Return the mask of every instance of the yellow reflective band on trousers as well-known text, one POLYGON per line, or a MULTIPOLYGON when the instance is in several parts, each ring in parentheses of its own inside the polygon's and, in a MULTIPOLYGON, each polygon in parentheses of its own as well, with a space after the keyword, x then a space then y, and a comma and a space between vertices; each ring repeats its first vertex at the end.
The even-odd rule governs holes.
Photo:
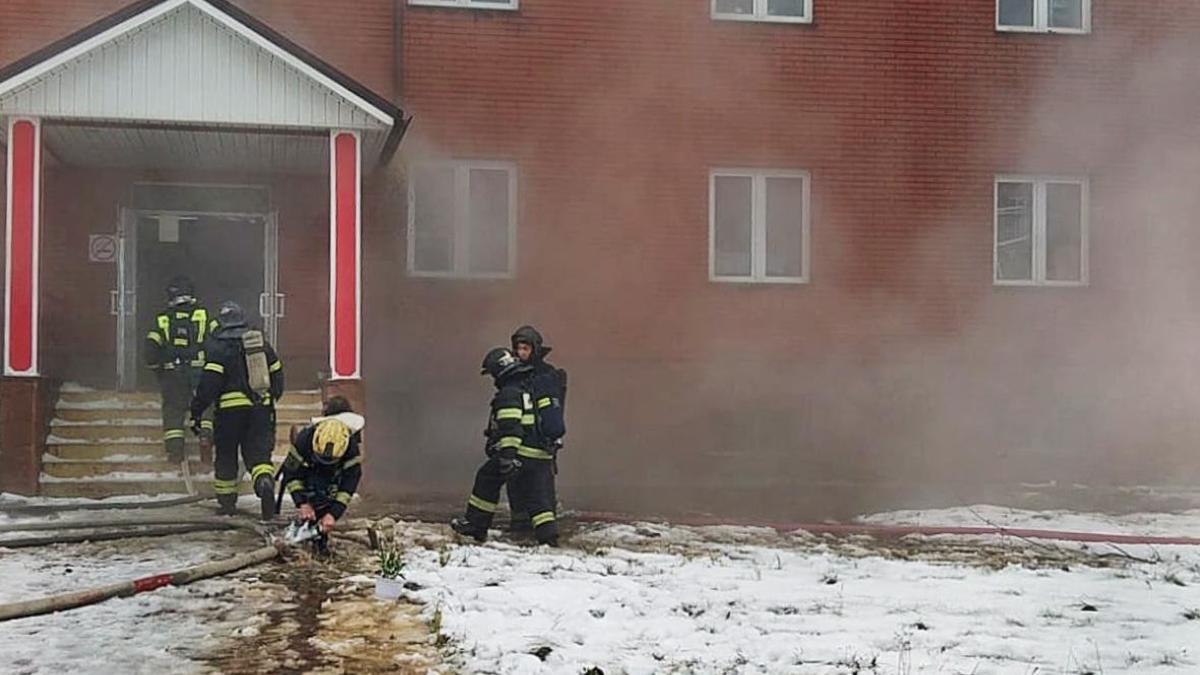
POLYGON ((521 439, 518 437, 510 436, 508 437, 502 437, 498 443, 498 447, 503 448, 519 448, 521 444, 521 439))
POLYGON ((281 361, 277 361, 271 364, 269 368, 269 372, 273 373, 282 370, 282 365, 281 361))
POLYGON ((482 511, 494 514, 497 508, 497 504, 480 498, 472 494, 468 500, 468 504, 482 511))
POLYGON ((213 482, 213 488, 215 493, 219 495, 228 494, 237 494, 238 490, 238 480, 231 480, 215 479, 213 482))
POLYGON ((250 473, 252 482, 256 480, 263 475, 273 476, 275 469, 273 465, 274 464, 266 463, 256 465, 252 468, 250 473))
POLYGON ((335 494, 335 500, 344 505, 349 505, 353 495, 350 492, 340 491, 335 494))
POLYGON ((305 486, 302 480, 297 479, 291 481, 286 484, 285 488, 288 493, 293 493, 304 490, 305 486))
POLYGON ((180 429, 172 429, 170 430, 165 430, 163 436, 164 440, 182 439, 185 438, 185 434, 184 430, 180 429))
POLYGON ((531 516, 531 524, 536 527, 555 521, 555 514, 552 512, 542 512, 531 516))
POLYGON ((229 392, 221 395, 217 408, 224 409, 243 407, 250 407, 254 404, 247 395, 241 392, 229 392))
POLYGON ((204 370, 220 374, 224 374, 225 370, 223 365, 219 363, 213 362, 209 362, 204 365, 204 370))
POLYGON ((495 416, 496 420, 517 419, 522 419, 522 410, 519 408, 501 408, 496 411, 495 416))
POLYGON ((517 451, 518 456, 522 457, 535 459, 550 460, 554 458, 553 455, 541 449, 524 446, 520 446, 517 451))
POLYGON ((524 415, 521 420, 523 426, 533 426, 536 420, 534 415, 530 414, 531 415, 524 415))

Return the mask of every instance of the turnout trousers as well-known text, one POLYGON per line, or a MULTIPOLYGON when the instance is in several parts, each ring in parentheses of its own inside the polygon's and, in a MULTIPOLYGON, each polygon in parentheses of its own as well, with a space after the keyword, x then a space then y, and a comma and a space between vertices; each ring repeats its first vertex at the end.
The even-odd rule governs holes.
POLYGON ((245 467, 249 470, 252 484, 260 476, 265 475, 273 477, 275 469, 271 459, 275 438, 275 409, 271 406, 254 405, 218 410, 215 416, 214 442, 215 446, 215 470, 214 491, 220 504, 233 504, 237 500, 239 477, 238 461, 239 449, 245 467))
MULTIPOLYGON (((172 369, 165 369, 159 372, 158 379, 161 395, 161 408, 164 448, 169 461, 174 462, 182 461, 185 454, 185 425, 192 396, 198 384, 201 371, 188 365, 180 365, 172 369)), ((211 408, 205 411, 201 424, 202 428, 202 437, 211 442, 213 431, 212 413, 211 408)))

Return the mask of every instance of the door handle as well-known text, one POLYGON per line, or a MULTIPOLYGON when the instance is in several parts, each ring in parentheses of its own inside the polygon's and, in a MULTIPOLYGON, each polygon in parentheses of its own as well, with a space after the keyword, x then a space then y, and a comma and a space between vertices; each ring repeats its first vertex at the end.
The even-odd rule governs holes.
POLYGON ((110 315, 115 316, 119 316, 118 303, 118 295, 119 291, 115 290, 110 290, 110 315))
POLYGON ((286 318, 286 294, 280 293, 275 293, 276 301, 276 313, 277 318, 286 318))
POLYGON ((258 303, 260 316, 265 318, 271 316, 267 307, 269 295, 264 292, 260 294, 258 303))

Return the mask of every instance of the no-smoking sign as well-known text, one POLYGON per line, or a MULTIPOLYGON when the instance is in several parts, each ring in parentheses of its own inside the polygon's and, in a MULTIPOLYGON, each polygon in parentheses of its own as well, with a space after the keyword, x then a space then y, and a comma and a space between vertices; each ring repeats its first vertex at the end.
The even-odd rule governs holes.
POLYGON ((90 235, 89 240, 89 261, 100 263, 115 263, 117 255, 117 236, 113 234, 100 234, 98 235, 90 235))

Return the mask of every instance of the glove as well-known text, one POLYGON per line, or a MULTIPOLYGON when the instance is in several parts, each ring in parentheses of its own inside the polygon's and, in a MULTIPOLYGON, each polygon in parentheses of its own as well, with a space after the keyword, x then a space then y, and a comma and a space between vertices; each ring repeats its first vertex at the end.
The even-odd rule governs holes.
POLYGON ((519 471, 522 465, 519 459, 500 456, 496 458, 498 464, 499 472, 502 477, 509 477, 519 471))
POLYGON ((202 421, 200 415, 193 415, 190 428, 194 435, 200 436, 202 432, 202 421))

